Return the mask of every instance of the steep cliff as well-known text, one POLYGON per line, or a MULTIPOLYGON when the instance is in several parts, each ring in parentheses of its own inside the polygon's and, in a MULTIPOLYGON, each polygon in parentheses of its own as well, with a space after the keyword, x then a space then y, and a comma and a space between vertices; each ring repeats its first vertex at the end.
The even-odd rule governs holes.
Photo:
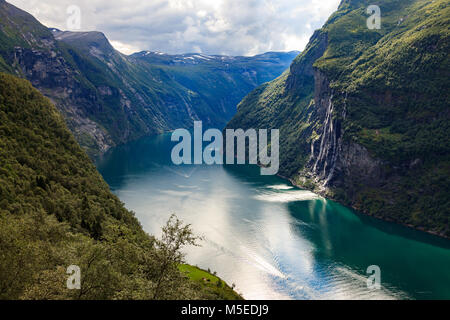
POLYGON ((443 236, 450 236, 450 187, 449 100, 450 5, 448 1, 404 0, 386 0, 377 2, 381 10, 381 29, 369 29, 366 23, 370 1, 358 0, 345 0, 322 28, 314 33, 305 51, 296 58, 287 72, 279 78, 254 90, 238 105, 238 113, 227 126, 231 128, 280 128, 280 174, 291 179, 297 185, 308 188, 376 217, 405 224, 443 236))

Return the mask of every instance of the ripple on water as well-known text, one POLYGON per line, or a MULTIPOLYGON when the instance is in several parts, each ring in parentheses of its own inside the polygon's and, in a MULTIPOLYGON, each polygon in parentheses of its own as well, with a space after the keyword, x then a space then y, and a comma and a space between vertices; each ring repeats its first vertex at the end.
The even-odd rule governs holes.
POLYGON ((278 192, 262 192, 254 197, 256 199, 260 201, 273 202, 284 203, 298 201, 305 201, 321 199, 320 196, 310 191, 304 190, 288 190, 290 191, 278 192))

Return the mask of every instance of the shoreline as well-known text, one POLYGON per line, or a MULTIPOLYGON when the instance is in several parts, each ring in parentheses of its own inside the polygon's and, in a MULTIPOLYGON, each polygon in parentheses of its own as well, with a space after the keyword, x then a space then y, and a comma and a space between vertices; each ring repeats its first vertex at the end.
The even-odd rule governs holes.
POLYGON ((412 225, 399 222, 383 217, 372 215, 368 213, 362 211, 352 206, 343 203, 336 199, 334 199, 324 195, 322 192, 318 192, 298 185, 290 178, 281 175, 280 173, 276 175, 281 178, 290 182, 294 186, 300 189, 307 190, 318 194, 326 199, 334 201, 339 204, 356 211, 361 214, 370 217, 383 221, 406 227, 418 231, 423 232, 429 235, 437 237, 440 239, 450 240, 450 236, 443 235, 436 232, 412 225))

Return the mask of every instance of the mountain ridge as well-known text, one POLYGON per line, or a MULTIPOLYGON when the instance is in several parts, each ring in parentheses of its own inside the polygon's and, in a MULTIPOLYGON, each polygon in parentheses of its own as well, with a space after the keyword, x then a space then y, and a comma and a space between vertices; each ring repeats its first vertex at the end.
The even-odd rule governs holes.
POLYGON ((367 16, 366 9, 371 3, 364 0, 342 1, 338 9, 328 20, 322 28, 314 33, 306 49, 293 61, 290 70, 275 80, 256 89, 239 103, 237 115, 228 123, 227 128, 280 128, 280 174, 299 186, 312 190, 372 216, 406 225, 445 237, 450 237, 449 186, 449 161, 450 147, 446 136, 449 128, 449 44, 450 9, 447 1, 410 0, 406 1, 386 0, 378 2, 382 15, 382 29, 369 30, 366 25, 367 16))
POLYGON ((136 56, 127 56, 115 50, 103 33, 97 31, 87 32, 71 32, 45 27, 29 14, 3 1, 0 5, 0 71, 8 72, 27 79, 37 88, 55 103, 64 116, 69 127, 78 141, 92 157, 104 152, 113 146, 145 136, 169 131, 179 128, 191 128, 194 120, 200 120, 209 126, 222 126, 235 114, 237 104, 246 94, 263 81, 268 81, 274 78, 287 68, 297 53, 287 54, 288 59, 271 58, 272 62, 253 60, 249 58, 236 67, 232 64, 227 68, 223 68, 222 63, 211 61, 207 64, 167 66, 136 56), (221 72, 214 73, 218 67, 221 72))

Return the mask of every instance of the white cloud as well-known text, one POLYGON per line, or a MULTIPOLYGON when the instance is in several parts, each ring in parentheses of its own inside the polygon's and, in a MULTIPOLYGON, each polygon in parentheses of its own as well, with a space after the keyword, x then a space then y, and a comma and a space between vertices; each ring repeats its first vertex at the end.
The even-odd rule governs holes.
POLYGON ((337 7, 340 0, 177 0, 154 0, 148 1, 131 0, 9 0, 9 2, 31 13, 46 26, 67 30, 67 8, 73 4, 81 8, 81 30, 86 31, 95 30, 104 32, 117 49, 127 54, 133 51, 150 50, 171 53, 202 52, 208 54, 248 55, 271 51, 302 50, 306 44, 313 31, 321 26, 337 7))
POLYGON ((121 42, 120 41, 110 40, 111 45, 117 50, 127 55, 129 55, 136 52, 141 51, 140 48, 128 45, 121 42))

